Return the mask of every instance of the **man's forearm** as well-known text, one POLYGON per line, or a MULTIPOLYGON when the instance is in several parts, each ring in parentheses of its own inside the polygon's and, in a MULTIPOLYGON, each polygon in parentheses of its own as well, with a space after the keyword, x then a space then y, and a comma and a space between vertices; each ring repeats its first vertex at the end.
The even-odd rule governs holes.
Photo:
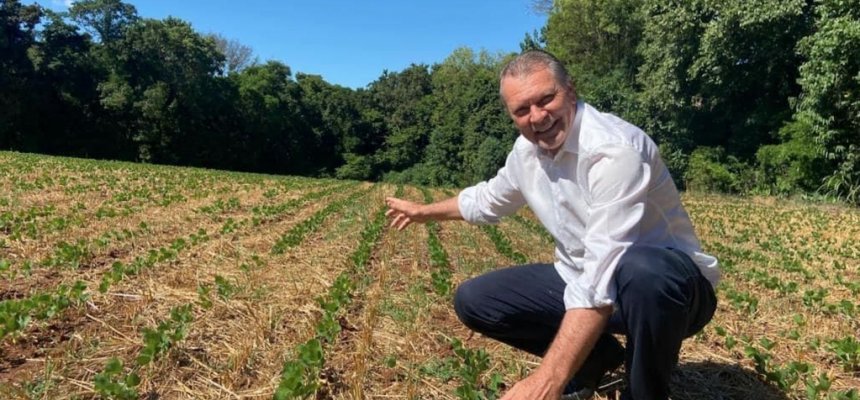
POLYGON ((386 202, 389 208, 385 215, 393 217, 390 226, 395 228, 401 230, 414 222, 424 223, 429 221, 442 220, 463 219, 459 209, 458 200, 457 196, 451 198, 430 204, 422 204, 392 197, 386 198, 386 202))
POLYGON ((434 203, 423 205, 420 210, 420 214, 422 214, 424 220, 462 220, 463 218, 460 212, 458 202, 458 197, 456 196, 434 203))
POLYGON ((550 347, 545 354, 540 366, 535 373, 544 375, 554 385, 559 385, 562 389, 575 373, 582 365, 602 333, 612 311, 612 306, 592 309, 572 309, 567 311, 557 334, 550 347))

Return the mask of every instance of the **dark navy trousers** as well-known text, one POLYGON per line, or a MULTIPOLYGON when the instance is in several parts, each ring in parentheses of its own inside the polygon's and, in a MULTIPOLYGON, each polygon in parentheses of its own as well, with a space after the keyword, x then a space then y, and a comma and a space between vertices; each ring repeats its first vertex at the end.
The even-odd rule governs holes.
MULTIPOLYGON (((622 351, 612 334, 626 335, 626 348, 623 352, 628 387, 622 398, 639 400, 668 399, 671 372, 677 363, 682 340, 700 331, 711 319, 716 307, 716 298, 712 286, 687 254, 674 249, 635 245, 625 252, 618 264, 613 281, 616 289, 616 307, 602 335, 574 378, 600 379, 600 376, 583 377, 588 374, 602 374, 604 368, 600 365, 610 353, 622 351)), ((555 336, 566 311, 563 300, 565 284, 552 264, 531 264, 495 270, 464 282, 457 289, 454 304, 458 317, 470 329, 538 356, 545 353, 555 336)))

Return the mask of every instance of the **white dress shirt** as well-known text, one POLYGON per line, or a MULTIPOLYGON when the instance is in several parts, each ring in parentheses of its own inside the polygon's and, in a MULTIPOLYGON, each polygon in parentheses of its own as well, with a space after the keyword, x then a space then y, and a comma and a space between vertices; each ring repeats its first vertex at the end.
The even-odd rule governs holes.
POLYGON ((555 268, 566 283, 564 298, 566 309, 599 307, 615 304, 615 289, 611 283, 618 261, 628 248, 635 244, 677 248, 689 255, 712 285, 716 286, 720 277, 716 258, 702 252, 688 215, 681 204, 679 194, 654 142, 639 128, 613 115, 600 112, 582 102, 578 102, 573 124, 565 142, 554 157, 520 135, 496 177, 463 190, 458 198, 459 210, 466 221, 478 224, 497 223, 501 217, 515 213, 517 209, 527 204, 556 241, 555 268))

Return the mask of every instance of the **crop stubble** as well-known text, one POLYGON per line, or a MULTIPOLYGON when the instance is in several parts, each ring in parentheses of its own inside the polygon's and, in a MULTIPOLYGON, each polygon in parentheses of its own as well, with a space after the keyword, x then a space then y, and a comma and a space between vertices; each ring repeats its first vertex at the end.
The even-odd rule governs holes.
MULTIPOLYGON (((20 397, 47 383, 49 398, 92 397, 92 378, 113 355, 130 365, 140 346, 140 329, 167 317, 167 310, 178 304, 194 304, 194 318, 187 337, 164 357, 142 369, 141 393, 157 393, 166 398, 270 398, 278 384, 280 368, 296 344, 309 339, 320 310, 313 298, 330 285, 358 244, 362 221, 370 218, 391 188, 379 188, 329 217, 299 245, 278 256, 270 251, 277 238, 331 201, 348 196, 343 190, 258 225, 227 226, 225 220, 248 221, 253 205, 281 203, 317 190, 309 179, 289 190, 268 191, 273 178, 147 166, 142 167, 58 158, 0 153, 0 171, 21 171, 20 175, 0 177, 7 194, 0 201, 8 211, 53 204, 53 216, 71 216, 78 211, 67 206, 77 201, 86 205, 78 217, 87 222, 16 241, 6 236, 0 247, 4 259, 39 261, 48 257, 61 239, 93 239, 110 230, 134 229, 146 221, 149 234, 117 240, 94 254, 79 269, 33 268, 33 275, 0 279, 2 299, 14 299, 79 279, 86 281, 91 300, 32 326, 12 340, 5 340, 0 351, 0 393, 20 397), (141 200, 121 200, 134 211, 126 216, 97 219, 92 211, 102 204, 110 204, 121 191, 151 187, 157 183, 146 178, 146 168, 198 177, 183 180, 199 187, 182 194, 186 199, 161 205, 141 200), (137 256, 195 232, 201 227, 213 237, 183 250, 177 257, 114 284, 105 295, 97 293, 98 280, 115 260, 126 263, 137 256), (209 214, 196 211, 218 200, 239 199, 239 207, 209 214), (199 286, 211 288, 212 308, 200 306, 199 286), (64 179, 66 188, 56 187, 64 179)), ((675 400, 723 397, 774 400, 805 398, 806 388, 822 375, 832 384, 823 394, 837 395, 860 386, 860 377, 834 352, 832 341, 859 336, 860 250, 860 212, 856 209, 761 198, 745 198, 686 194, 683 198, 705 248, 724 263, 724 277, 718 289, 719 308, 713 322, 700 334, 685 342, 673 386, 675 400)), ((451 340, 460 339, 468 349, 487 349, 491 362, 481 381, 496 372, 509 384, 524 376, 540 360, 469 332, 456 318, 448 296, 434 293, 427 229, 419 225, 402 232, 385 232, 368 265, 369 284, 347 309, 338 341, 327 351, 321 398, 453 398, 460 379, 445 369, 455 357, 451 340)), ((440 223, 437 234, 448 258, 453 286, 484 271, 514 264, 511 258, 498 252, 492 240, 506 239, 512 253, 521 253, 529 261, 550 261, 553 243, 521 222, 505 218, 494 233, 462 223, 440 223)), ((407 187, 406 196, 420 202, 419 190, 407 187)), ((525 209, 519 215, 534 224, 534 215, 525 209)), ((47 226, 48 216, 34 218, 37 226, 47 226)), ((455 193, 436 191, 436 199, 455 193)))

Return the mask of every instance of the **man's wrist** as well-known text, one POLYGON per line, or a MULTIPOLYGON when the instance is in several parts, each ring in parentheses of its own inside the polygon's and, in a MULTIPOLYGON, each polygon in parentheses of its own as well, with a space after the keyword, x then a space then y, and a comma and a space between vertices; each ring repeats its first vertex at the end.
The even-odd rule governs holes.
POLYGON ((562 393, 569 379, 566 373, 563 371, 566 369, 559 366, 555 366, 542 364, 535 370, 534 374, 544 381, 546 385, 550 386, 555 391, 562 393))
POLYGON ((419 204, 417 208, 416 209, 415 219, 418 221, 423 221, 427 219, 430 213, 429 209, 430 205, 426 204, 419 204))
POLYGON ((555 339, 546 353, 535 374, 540 374, 542 380, 555 389, 562 391, 570 379, 580 367, 593 347, 611 312, 611 307, 592 309, 572 309, 567 311, 555 339))

